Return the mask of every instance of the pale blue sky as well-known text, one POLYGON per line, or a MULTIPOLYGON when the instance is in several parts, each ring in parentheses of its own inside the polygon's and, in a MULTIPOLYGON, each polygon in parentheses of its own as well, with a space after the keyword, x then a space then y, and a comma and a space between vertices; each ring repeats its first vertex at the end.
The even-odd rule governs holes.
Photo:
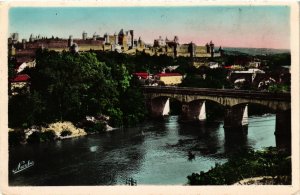
POLYGON ((290 8, 287 6, 226 6, 206 6, 202 7, 108 7, 80 8, 54 7, 50 8, 46 7, 26 8, 11 8, 9 12, 9 33, 18 32, 20 37, 29 39, 30 34, 52 37, 52 35, 67 38, 70 34, 79 39, 83 31, 86 31, 90 37, 95 32, 101 36, 105 33, 113 34, 121 29, 127 30, 134 29, 136 37, 141 36, 143 40, 149 43, 153 43, 153 39, 159 36, 173 38, 176 34, 179 38, 180 43, 194 42, 200 45, 212 40, 218 45, 228 46, 251 47, 290 48, 290 8))

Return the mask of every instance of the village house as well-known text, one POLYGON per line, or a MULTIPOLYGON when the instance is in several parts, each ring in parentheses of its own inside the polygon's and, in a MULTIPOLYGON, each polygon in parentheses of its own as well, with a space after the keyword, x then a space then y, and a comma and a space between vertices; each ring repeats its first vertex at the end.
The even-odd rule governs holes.
POLYGON ((177 85, 181 83, 183 78, 183 76, 181 74, 177 73, 159 73, 154 76, 155 80, 159 81, 157 82, 162 82, 166 85, 177 85))
POLYGON ((12 79, 11 78, 10 85, 11 95, 16 95, 22 93, 28 93, 30 89, 30 77, 26 74, 20 74, 18 75, 12 79))
POLYGON ((145 80, 149 78, 150 74, 146 72, 137 72, 132 74, 134 75, 132 76, 136 76, 139 80, 144 79, 145 80))

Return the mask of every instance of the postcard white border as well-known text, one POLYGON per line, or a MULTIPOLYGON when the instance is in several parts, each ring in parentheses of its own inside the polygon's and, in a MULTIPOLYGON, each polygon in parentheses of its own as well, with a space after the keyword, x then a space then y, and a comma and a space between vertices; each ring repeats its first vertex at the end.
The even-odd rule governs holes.
POLYGON ((241 1, 243 2, 231 1, 224 2, 218 1, 204 1, 200 2, 192 1, 188 2, 178 1, 159 1, 154 3, 149 1, 121 1, 119 0, 114 2, 110 1, 89 1, 86 3, 77 1, 77 2, 64 1, 54 2, 30 2, 26 1, 20 2, 4 2, 0 3, 0 23, 1 27, 0 36, 0 60, 1 58, 0 71, 1 75, 0 80, 0 110, 1 114, 0 121, 0 163, 1 167, 0 172, 0 191, 4 194, 41 194, 45 195, 62 194, 115 194, 119 195, 134 194, 170 194, 174 195, 191 194, 247 194, 300 194, 300 190, 299 183, 300 179, 299 158, 299 71, 299 4, 295 1, 289 1, 285 2, 281 1, 272 2, 268 1, 261 2, 255 1, 241 1), (291 37, 290 41, 292 60, 292 150, 292 185, 284 186, 201 186, 136 186, 132 187, 126 186, 80 186, 58 187, 12 187, 8 186, 8 149, 7 104, 8 100, 7 93, 7 49, 8 27, 8 10, 10 7, 45 6, 50 7, 70 6, 74 7, 91 6, 198 6, 209 5, 213 6, 224 5, 248 5, 250 4, 254 6, 269 5, 286 5, 291 7, 291 37))

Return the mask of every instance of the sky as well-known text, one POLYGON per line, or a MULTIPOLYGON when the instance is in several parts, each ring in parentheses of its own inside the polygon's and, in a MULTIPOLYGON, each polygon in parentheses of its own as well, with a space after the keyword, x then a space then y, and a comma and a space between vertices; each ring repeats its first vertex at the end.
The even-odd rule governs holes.
POLYGON ((290 49, 290 8, 286 6, 194 6, 192 7, 50 7, 14 7, 9 10, 9 33, 18 32, 20 38, 24 38, 29 39, 30 34, 45 36, 67 38, 71 35, 75 38, 81 38, 83 31, 87 32, 89 38, 95 33, 101 36, 105 33, 111 34, 118 33, 120 29, 129 30, 134 30, 134 34, 135 38, 141 37, 146 43, 153 43, 153 40, 161 36, 164 38, 173 39, 176 34, 181 44, 193 42, 199 45, 203 45, 212 40, 216 46, 229 47, 277 48, 280 49, 290 49))

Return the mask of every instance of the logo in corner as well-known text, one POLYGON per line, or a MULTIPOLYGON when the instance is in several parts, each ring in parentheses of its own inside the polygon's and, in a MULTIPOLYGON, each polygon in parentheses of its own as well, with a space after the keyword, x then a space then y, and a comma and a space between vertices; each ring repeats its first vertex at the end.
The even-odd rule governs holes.
POLYGON ((13 173, 15 174, 25 170, 33 166, 34 166, 34 161, 29 160, 27 161, 23 161, 19 162, 17 168, 12 170, 13 173))

